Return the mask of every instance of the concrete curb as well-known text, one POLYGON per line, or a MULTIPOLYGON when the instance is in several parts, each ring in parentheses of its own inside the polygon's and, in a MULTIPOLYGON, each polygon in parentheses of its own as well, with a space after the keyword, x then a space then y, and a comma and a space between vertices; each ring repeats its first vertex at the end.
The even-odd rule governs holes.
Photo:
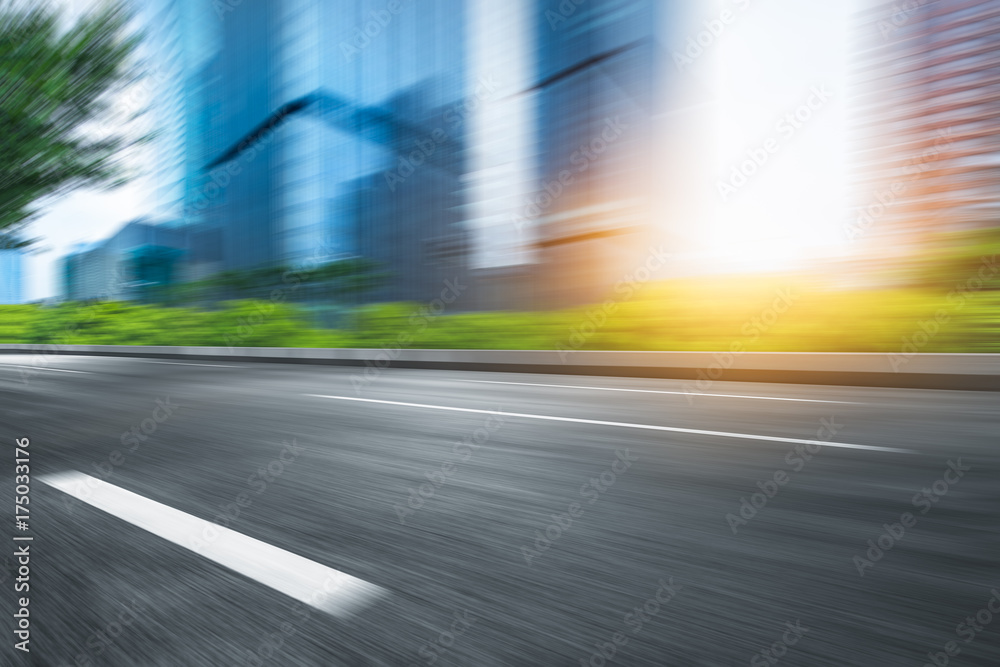
POLYGON ((328 348, 240 348, 210 347, 0 344, 0 354, 30 354, 38 357, 31 362, 42 365, 53 355, 63 354, 199 360, 323 364, 360 367, 488 371, 545 374, 690 379, 690 392, 707 391, 713 381, 741 381, 961 390, 1000 391, 1000 354, 879 354, 875 353, 645 352, 511 350, 362 349, 328 348))

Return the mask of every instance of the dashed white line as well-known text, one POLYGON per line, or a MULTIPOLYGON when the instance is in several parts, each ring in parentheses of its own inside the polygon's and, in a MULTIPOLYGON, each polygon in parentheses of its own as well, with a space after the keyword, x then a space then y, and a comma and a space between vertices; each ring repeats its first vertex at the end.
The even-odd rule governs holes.
POLYGON ((221 565, 315 608, 335 616, 347 616, 388 591, 378 586, 224 527, 198 518, 80 472, 70 471, 41 477, 41 481, 86 503, 173 543, 189 549, 221 565))
POLYGON ((492 414, 512 417, 596 425, 712 436, 800 444, 816 444, 833 447, 899 453, 916 453, 912 450, 856 444, 749 434, 632 423, 553 416, 480 409, 463 408, 374 399, 328 395, 304 394, 305 396, 380 404, 481 414, 492 414))
POLYGON ((237 366, 229 365, 207 364, 203 363, 185 362, 166 361, 143 359, 136 359, 132 358, 133 361, 139 361, 147 363, 152 363, 176 365, 203 366, 207 367, 228 368, 240 368, 237 366))
POLYGON ((793 398, 749 395, 735 395, 711 393, 623 388, 617 388, 539 383, 513 382, 505 381, 459 380, 464 382, 545 387, 606 391, 683 395, 690 395, 720 397, 750 399, 804 402, 845 404, 858 404, 857 402, 816 399, 793 398))
POLYGON ((42 366, 34 366, 10 364, 0 362, 0 368, 16 368, 34 370, 43 370, 57 372, 88 374, 93 374, 92 372, 86 371, 70 370, 66 369, 50 368, 42 366))

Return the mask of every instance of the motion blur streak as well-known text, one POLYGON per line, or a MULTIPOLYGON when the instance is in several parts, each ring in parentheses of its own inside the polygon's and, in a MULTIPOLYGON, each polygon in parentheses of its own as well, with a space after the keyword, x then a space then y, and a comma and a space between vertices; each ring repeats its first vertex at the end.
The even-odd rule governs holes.
POLYGON ((0 616, 31 626, 31 656, 0 642, 0 664, 299 667, 465 665, 477 667, 790 666, 1000 665, 999 623, 954 628, 997 586, 999 490, 997 375, 989 375, 1000 338, 1000 0, 0 0, 0 340, 38 353, 0 359, 0 444, 30 439, 30 465, 5 454, 0 496, 30 482, 31 597, 14 600, 20 564, 0 553, 0 616), (240 362, 242 349, 302 362, 289 348, 333 349, 355 367, 240 362), (613 367, 585 364, 592 350, 635 352, 627 374, 667 374, 687 380, 592 377, 613 367), (162 358, 82 357, 75 345, 172 346, 162 358), (639 367, 656 351, 705 351, 697 368, 639 367), (311 590, 330 572, 365 595, 314 600, 311 590), (745 378, 924 387, 916 389, 736 383, 745 378), (88 500, 37 481, 98 480, 88 500), (749 352, 784 352, 778 374, 747 365, 749 352), (545 373, 510 375, 485 349, 545 373), (443 367, 427 350, 461 350, 443 367), (813 353, 831 353, 816 374, 806 368, 813 353), (521 350, 550 350, 542 367, 521 350), (873 353, 855 365, 840 353, 873 353), (190 541, 176 529, 200 525, 190 541))
MULTIPOLYGON (((0 216, 0 304, 26 304, 25 287, 59 276, 44 302, 0 307, 0 342, 171 344, 243 346, 698 350, 860 351, 890 353, 999 351, 1000 219, 998 120, 1000 0, 818 3, 736 0, 702 5, 671 0, 391 0, 384 2, 146 0, 123 5, 133 18, 99 32, 111 45, 130 37, 136 53, 119 53, 125 75, 94 103, 75 134, 100 143, 105 134, 121 133, 113 174, 145 173, 85 232, 75 213, 27 214, 29 192, 0 184, 17 208, 0 216), (26 258, 32 224, 59 250, 26 258), (142 191, 131 220, 116 211, 142 191)), ((42 38, 11 18, 9 40, 24 47, 9 74, 12 81, 31 62, 60 61, 51 72, 36 72, 0 109, 12 140, 5 157, 28 156, 10 179, 47 156, 45 141, 22 123, 57 72, 82 67, 70 53, 41 51, 42 38)), ((45 37, 90 5, 66 0, 75 11, 48 20, 45 37)))
POLYGON ((253 539, 222 526, 207 526, 206 522, 79 472, 65 472, 42 477, 40 481, 159 537, 192 550, 209 559, 293 598, 336 616, 349 615, 354 609, 383 593, 378 587, 253 539))
MULTIPOLYGON (((454 446, 483 426, 483 415, 303 398, 301 393, 350 393, 351 368, 237 362, 238 369, 149 364, 126 358, 65 356, 59 364, 88 374, 39 374, 27 388, 14 376, 0 375, 0 434, 31 437, 38 477, 75 470, 207 522, 245 492, 251 498, 228 523, 231 530, 393 592, 370 601, 350 617, 331 617, 195 553, 41 484, 32 489, 33 565, 40 576, 31 612, 39 631, 31 647, 38 664, 59 665, 87 652, 87 637, 118 618, 122 601, 135 600, 145 611, 99 659, 109 665, 236 665, 273 651, 266 665, 420 665, 419 649, 449 631, 457 613, 477 620, 447 648, 455 665, 572 665, 623 630, 629 643, 617 646, 617 665, 744 664, 778 640, 788 620, 810 629, 795 646, 795 665, 913 665, 954 638, 954 624, 982 606, 995 582, 995 515, 1000 458, 995 447, 997 400, 995 393, 717 382, 723 392, 847 401, 853 404, 762 402, 720 398, 688 405, 683 396, 470 383, 463 380, 518 381, 507 374, 386 369, 368 391, 379 399, 574 417, 813 439, 823 423, 836 422, 838 439, 913 450, 911 455, 826 447, 804 465, 789 443, 507 418, 419 511, 400 524, 394 508, 455 458, 454 446), (970 471, 862 579, 852 559, 905 511, 916 512, 911 501, 958 459, 970 471), (177 408, 124 462, 113 456, 123 434, 166 395, 177 408), (640 631, 623 619, 660 587, 660 579, 684 588, 668 605, 644 615, 640 631), (552 538, 572 502, 584 509, 529 568, 519 550, 542 534, 552 538), (784 471, 787 481, 734 536, 726 517, 771 489, 784 471), (618 450, 627 451, 632 465, 609 487, 605 479, 618 450), (294 462, 279 466, 284 444, 294 440, 302 450, 294 462), (593 478, 605 490, 593 505, 580 492, 593 478)), ((1000 647, 985 636, 961 649, 967 664, 995 664, 1000 647)), ((682 381, 616 379, 617 387, 678 390, 682 381)), ((596 385, 608 379, 538 375, 537 384, 596 385)), ((3 595, 0 612, 7 613, 13 597, 3 595)), ((1 484, 13 484, 13 468, 7 468, 1 484)))

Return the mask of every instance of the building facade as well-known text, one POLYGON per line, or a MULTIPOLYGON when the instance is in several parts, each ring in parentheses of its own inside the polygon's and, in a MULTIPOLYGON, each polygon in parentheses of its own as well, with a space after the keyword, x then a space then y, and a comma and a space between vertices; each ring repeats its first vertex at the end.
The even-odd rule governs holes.
POLYGON ((463 138, 443 116, 462 99, 464 91, 463 1, 454 0, 390 3, 392 7, 373 9, 370 2, 328 3, 315 0, 285 0, 263 4, 231 7, 215 26, 215 52, 203 60, 189 87, 200 110, 189 113, 188 124, 196 122, 201 142, 192 145, 184 221, 216 228, 221 235, 221 266, 230 271, 272 265, 309 266, 351 257, 366 257, 381 265, 390 278, 372 299, 393 300, 425 298, 462 260, 453 254, 466 248, 460 215, 463 138))
POLYGON ((100 242, 80 246, 62 260, 62 298, 69 301, 141 300, 150 296, 156 288, 172 285, 180 281, 183 268, 183 260, 191 246, 187 229, 165 224, 153 224, 141 219, 128 223, 110 238, 100 242))
POLYGON ((24 278, 24 256, 22 251, 17 249, 0 249, 0 305, 10 305, 25 303, 24 278))
POLYGON ((904 10, 891 2, 870 2, 855 18, 855 44, 851 75, 854 91, 852 102, 852 171, 855 209, 846 228, 849 238, 880 254, 905 254, 912 245, 920 244, 932 233, 1000 225, 1000 135, 997 131, 1000 103, 1000 0, 938 0, 908 5, 904 10))
POLYGON ((364 297, 369 300, 432 300, 447 279, 467 283, 473 269, 485 284, 469 291, 460 308, 544 308, 598 301, 670 231, 663 202, 678 194, 676 173, 665 167, 666 137, 676 118, 671 50, 677 2, 658 0, 592 0, 582 3, 553 0, 399 0, 382 4, 366 1, 276 0, 264 3, 200 3, 193 0, 154 0, 166 4, 177 36, 159 43, 176 45, 182 102, 174 119, 181 124, 182 212, 177 223, 200 231, 188 257, 191 276, 269 266, 303 267, 357 256, 375 261, 388 280, 364 297))
MULTIPOLYGON (((681 95, 683 76, 675 65, 673 46, 680 43, 687 17, 676 2, 644 0, 596 0, 583 3, 554 0, 524 0, 499 5, 483 0, 471 3, 476 9, 469 30, 478 74, 493 73, 501 80, 499 95, 476 114, 473 145, 475 198, 472 203, 474 227, 488 231, 481 235, 477 267, 490 308, 551 308, 598 302, 613 296, 614 285, 645 261, 652 247, 668 242, 682 222, 677 202, 686 196, 685 173, 677 156, 692 140, 692 118, 705 111, 691 101, 699 96, 681 95)), ((687 84, 698 87, 690 76, 687 84)))
POLYGON ((577 5, 551 0, 539 0, 535 27, 539 46, 534 91, 538 97, 539 184, 530 211, 536 225, 542 303, 554 306, 599 302, 613 295, 612 286, 640 262, 657 236, 656 199, 663 156, 656 156, 659 131, 657 116, 664 111, 673 68, 664 38, 674 4, 657 0, 596 0, 577 5))

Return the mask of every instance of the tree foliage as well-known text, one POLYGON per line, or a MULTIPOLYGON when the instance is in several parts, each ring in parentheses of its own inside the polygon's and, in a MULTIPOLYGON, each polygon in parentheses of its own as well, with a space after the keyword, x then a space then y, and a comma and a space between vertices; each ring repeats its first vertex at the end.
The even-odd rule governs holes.
POLYGON ((364 258, 357 257, 338 260, 306 268, 280 265, 219 272, 204 279, 170 286, 149 299, 171 305, 202 304, 231 300, 266 299, 277 289, 283 301, 307 301, 331 303, 356 300, 365 294, 385 284, 390 275, 374 262, 364 258))
POLYGON ((134 58, 140 37, 130 30, 131 12, 120 2, 105 2, 70 25, 61 13, 41 0, 0 0, 0 243, 7 246, 27 246, 33 241, 23 236, 25 226, 38 212, 42 201, 81 186, 116 186, 127 177, 119 156, 122 150, 137 141, 117 131, 98 131, 98 125, 111 109, 114 93, 138 78, 134 58))

